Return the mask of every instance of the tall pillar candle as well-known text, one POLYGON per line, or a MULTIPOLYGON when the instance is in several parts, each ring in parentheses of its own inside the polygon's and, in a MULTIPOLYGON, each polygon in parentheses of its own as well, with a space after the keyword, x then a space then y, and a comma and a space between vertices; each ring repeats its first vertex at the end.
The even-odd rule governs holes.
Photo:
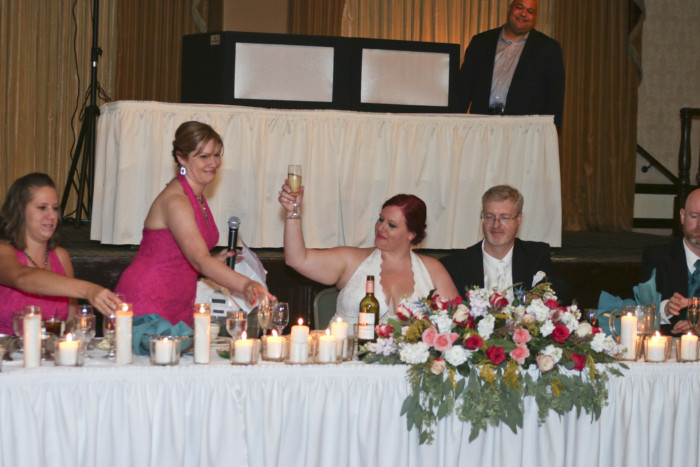
POLYGON ((25 313, 23 317, 24 368, 34 368, 40 366, 41 358, 41 314, 32 313, 28 314, 25 313))
POLYGON ((624 348, 622 358, 632 360, 636 358, 637 317, 629 313, 626 315, 621 317, 621 322, 620 345, 624 348))
POLYGON ((122 303, 115 313, 116 319, 115 330, 116 328, 116 356, 115 360, 117 364, 128 364, 132 362, 132 329, 133 313, 131 304, 122 303))
POLYGON ((307 363, 308 357, 308 342, 309 330, 308 326, 303 325, 303 319, 300 318, 297 325, 292 326, 290 338, 290 352, 289 361, 292 363, 307 363))
POLYGON ((211 317, 209 304, 195 304, 194 319, 194 362, 199 363, 206 364, 210 363, 211 329, 211 317))
POLYGON ((341 351, 341 357, 346 360, 348 352, 348 323, 343 321, 339 317, 338 320, 334 322, 331 322, 331 334, 342 344, 341 351))

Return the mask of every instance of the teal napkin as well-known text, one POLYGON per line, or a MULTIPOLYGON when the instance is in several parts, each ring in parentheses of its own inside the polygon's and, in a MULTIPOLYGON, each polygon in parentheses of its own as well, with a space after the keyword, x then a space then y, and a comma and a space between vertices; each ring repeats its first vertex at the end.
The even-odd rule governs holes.
MULTIPOLYGON (((151 314, 141 315, 133 318, 132 327, 132 342, 133 352, 138 355, 149 355, 149 335, 176 336, 193 336, 193 329, 181 321, 174 326, 166 319, 157 314, 153 313, 151 314)), ((182 342, 182 351, 189 347, 186 342, 182 342)))
POLYGON ((655 304, 655 328, 658 329, 660 322, 660 316, 659 312, 661 299, 661 294, 656 291, 656 284, 655 279, 656 271, 654 269, 649 280, 633 287, 634 299, 623 299, 604 291, 602 291, 599 297, 598 308, 599 324, 606 334, 610 335, 609 322, 609 313, 624 306, 629 306, 655 304))

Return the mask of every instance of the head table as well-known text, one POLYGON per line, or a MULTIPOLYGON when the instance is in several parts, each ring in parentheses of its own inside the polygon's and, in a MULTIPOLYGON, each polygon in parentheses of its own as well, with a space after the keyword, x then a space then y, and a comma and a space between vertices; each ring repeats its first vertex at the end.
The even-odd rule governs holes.
POLYGON ((306 245, 313 248, 374 245, 373 227, 383 202, 397 193, 412 193, 422 198, 427 206, 428 235, 421 247, 436 249, 464 248, 480 239, 481 194, 493 185, 508 183, 522 191, 525 201, 520 237, 561 246, 561 199, 558 139, 552 116, 411 115, 321 110, 278 110, 232 106, 120 101, 102 105, 97 126, 91 238, 107 244, 139 244, 145 217, 154 198, 175 175, 176 169, 171 153, 175 130, 185 121, 198 120, 209 124, 222 135, 224 146, 222 165, 215 181, 204 191, 220 232, 220 246, 226 243, 228 217, 239 216, 241 234, 247 245, 254 248, 282 247, 284 216, 277 198, 289 164, 301 164, 305 195, 302 205, 306 245))
POLYGON ((596 423, 587 415, 550 416, 544 425, 538 427, 536 405, 526 398, 524 428, 514 435, 507 427, 492 427, 469 443, 469 427, 452 417, 439 422, 434 445, 419 445, 417 432, 407 432, 405 418, 400 415, 401 405, 409 390, 404 366, 384 366, 350 362, 337 365, 292 365, 264 362, 254 366, 235 366, 214 354, 209 365, 194 365, 190 356, 184 356, 178 367, 151 367, 146 357, 136 357, 133 364, 120 366, 94 353, 81 368, 55 367, 47 361, 38 369, 23 369, 21 359, 4 363, 0 377, 0 466, 191 466, 196 465, 279 466, 458 466, 465 465, 541 466, 700 466, 700 363, 670 363, 660 364, 632 363, 624 378, 609 378, 609 403, 596 423))

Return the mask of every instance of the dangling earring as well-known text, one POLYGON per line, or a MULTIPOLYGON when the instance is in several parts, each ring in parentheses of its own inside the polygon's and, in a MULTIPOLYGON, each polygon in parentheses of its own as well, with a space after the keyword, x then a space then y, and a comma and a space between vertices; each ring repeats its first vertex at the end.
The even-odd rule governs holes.
POLYGON ((181 166, 179 171, 181 175, 185 176, 187 173, 187 169, 183 166, 181 166))

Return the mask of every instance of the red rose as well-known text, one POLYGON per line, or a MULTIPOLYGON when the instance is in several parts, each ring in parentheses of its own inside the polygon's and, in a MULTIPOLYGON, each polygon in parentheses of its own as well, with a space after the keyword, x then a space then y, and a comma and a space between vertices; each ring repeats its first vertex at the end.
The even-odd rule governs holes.
POLYGON ((552 309, 556 309, 558 308, 558 304, 557 300, 553 299, 549 299, 544 302, 544 303, 547 307, 552 309))
POLYGON ((504 307, 508 305, 508 301, 504 293, 493 293, 490 297, 489 299, 490 303, 496 310, 499 310, 504 307))
POLYGON ((603 329, 600 327, 593 327, 592 330, 592 334, 595 335, 601 332, 603 332, 603 329))
POLYGON ((453 307, 454 307, 462 303, 463 301, 463 300, 461 296, 457 296, 457 297, 450 301, 450 306, 453 307))
POLYGON ((382 337, 387 338, 391 337, 393 334, 393 327, 387 324, 380 324, 376 326, 375 331, 376 332, 378 336, 382 337))
POLYGON ((491 346, 486 350, 486 355, 491 361, 493 365, 498 365, 507 359, 503 347, 491 346))
POLYGON ((480 348, 483 344, 483 339, 478 335, 472 335, 466 339, 464 343, 464 347, 469 350, 476 350, 480 348))
POLYGON ((573 353, 572 353, 572 360, 575 364, 574 369, 579 371, 583 370, 586 364, 587 357, 584 355, 573 353))
POLYGON ((564 343, 569 336, 570 332, 568 328, 564 325, 560 323, 556 323, 554 329, 551 335, 552 335, 552 339, 560 343, 564 343))

